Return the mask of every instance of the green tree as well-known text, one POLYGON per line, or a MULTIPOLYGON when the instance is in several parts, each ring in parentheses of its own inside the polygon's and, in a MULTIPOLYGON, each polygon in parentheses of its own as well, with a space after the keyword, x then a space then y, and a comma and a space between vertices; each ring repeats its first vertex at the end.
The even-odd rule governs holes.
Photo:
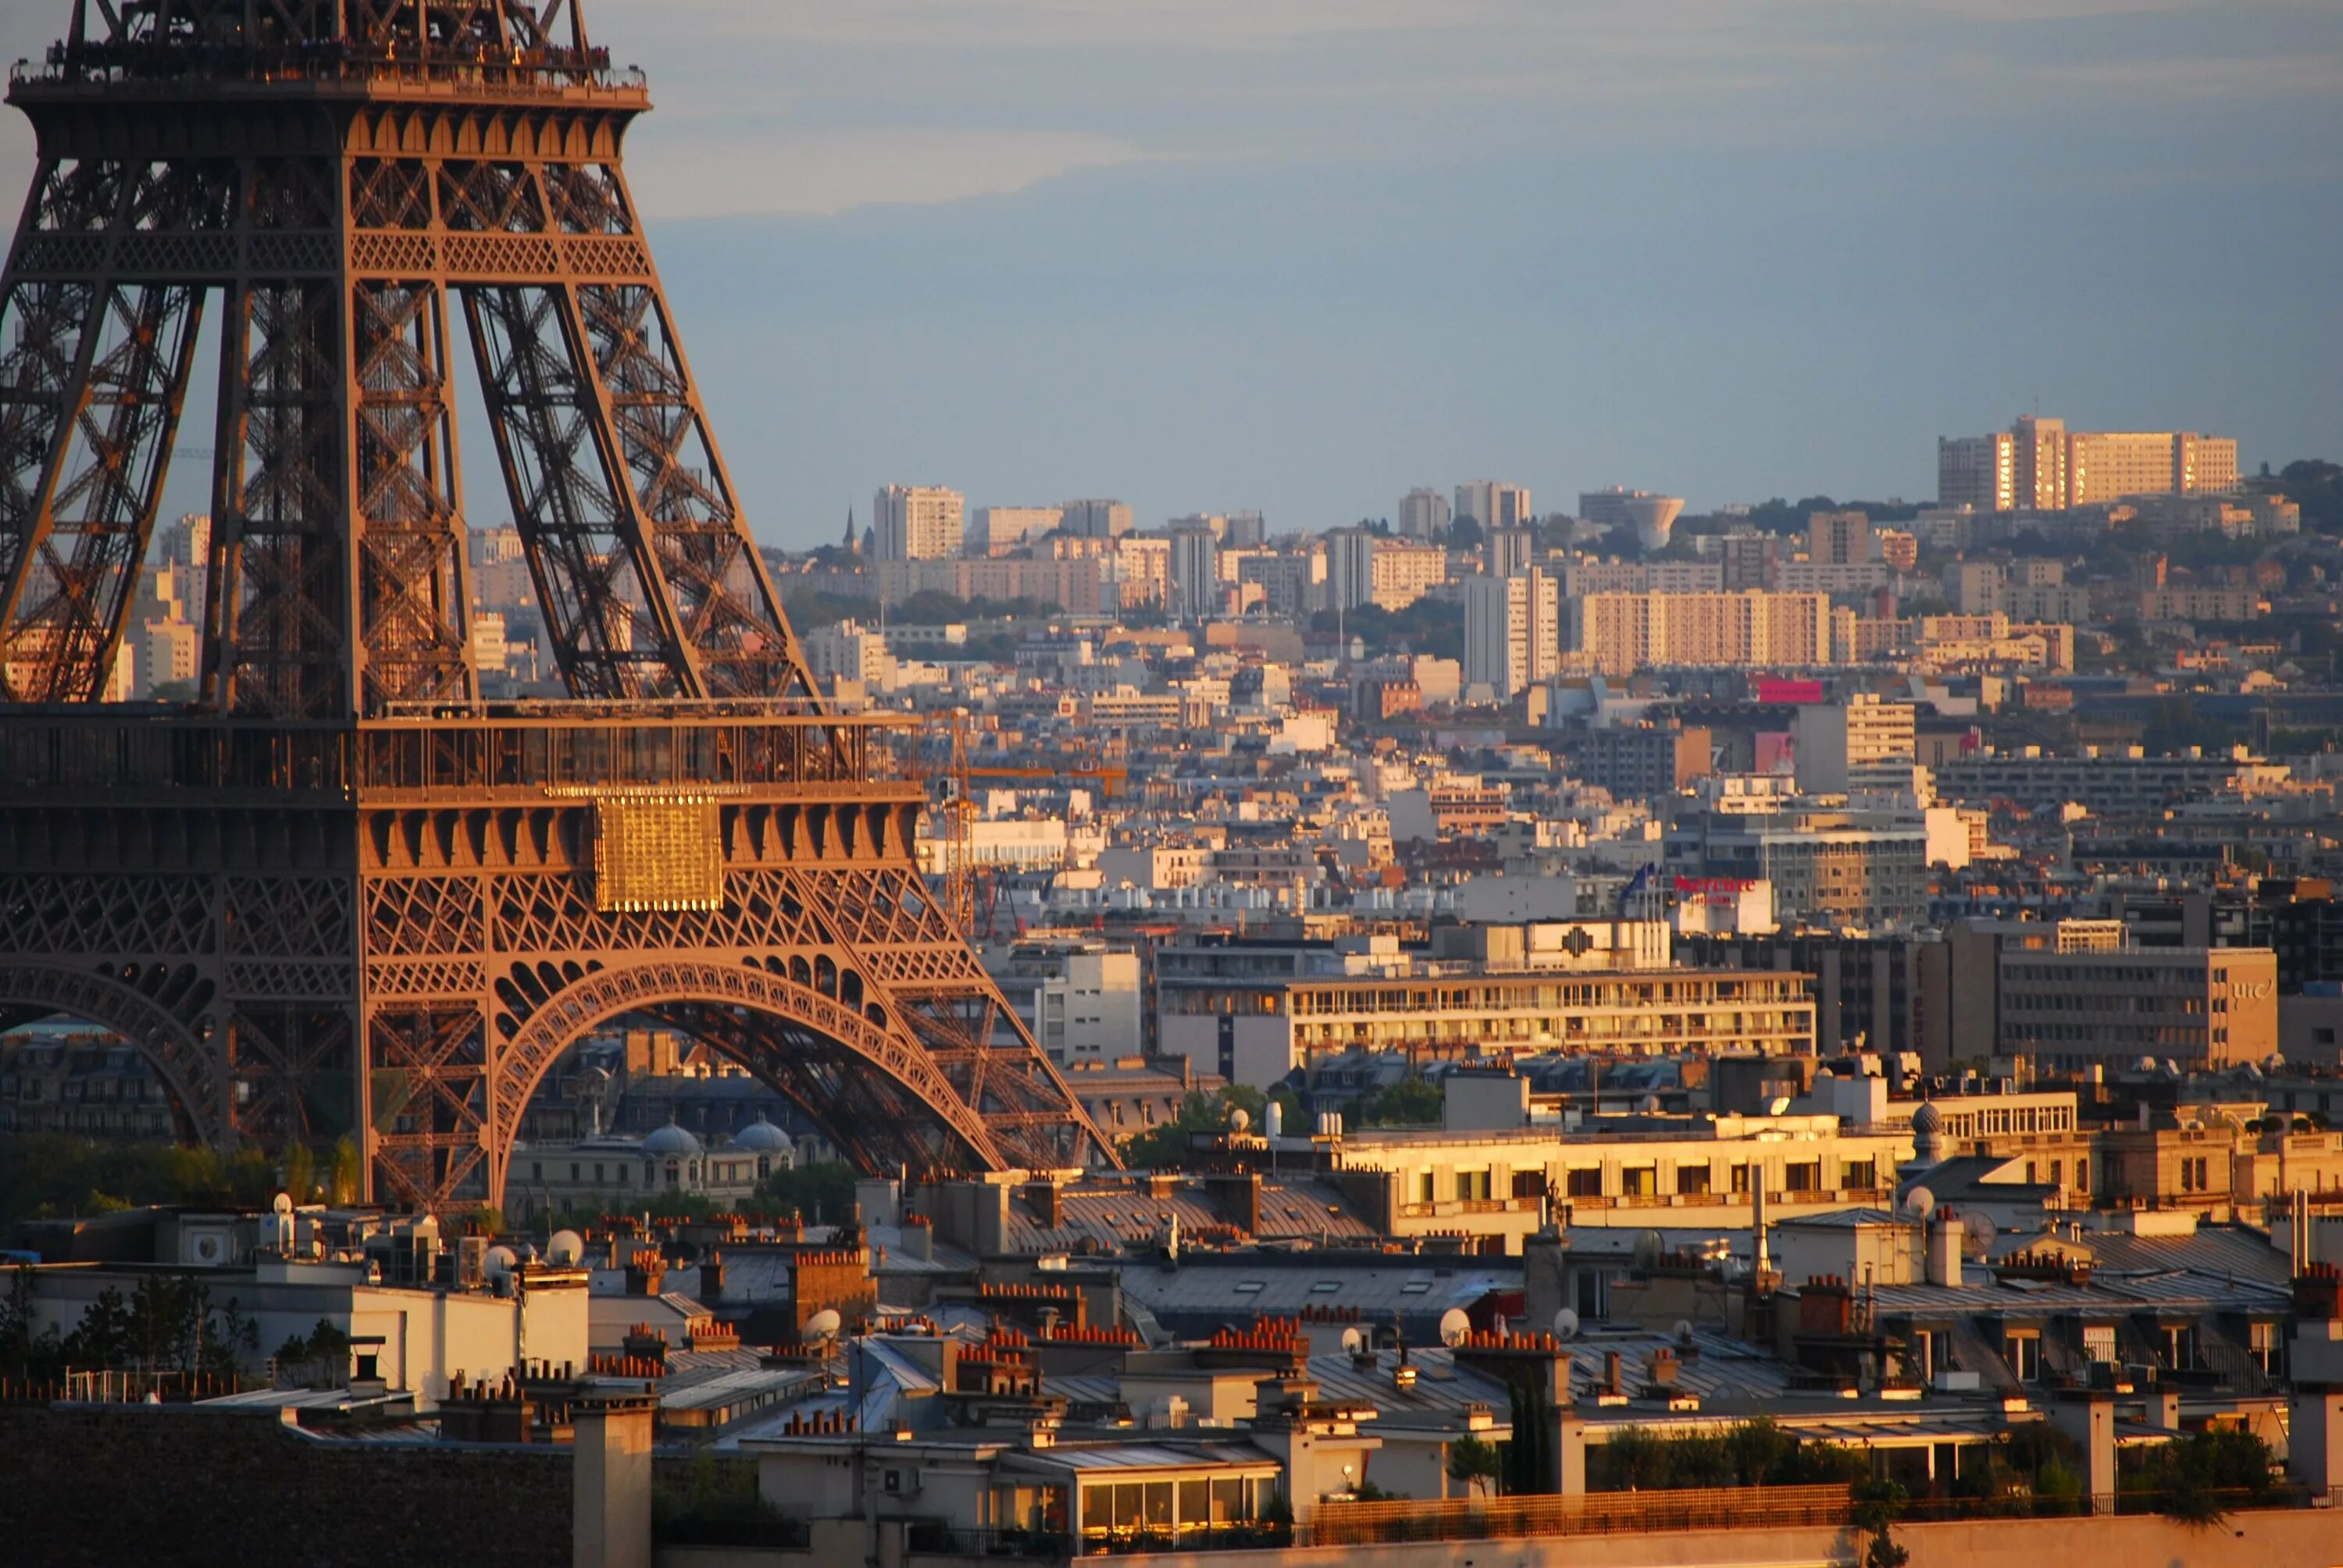
POLYGON ((1855 1483, 1852 1487, 1850 1522, 1854 1528, 1869 1537, 1862 1561, 1864 1568, 1904 1568, 1909 1560, 1909 1551, 1892 1539, 1892 1525, 1901 1515, 1909 1495, 1904 1486, 1891 1480, 1865 1480, 1855 1483))
POLYGON ((1255 1133, 1264 1130, 1267 1103, 1273 1098, 1281 1104, 1287 1127, 1298 1127, 1301 1110, 1298 1096, 1282 1087, 1269 1094, 1241 1085, 1231 1085, 1212 1095, 1191 1091, 1171 1120, 1121 1141, 1120 1151, 1130 1168, 1164 1170, 1186 1168, 1191 1160, 1192 1133, 1227 1131, 1233 1111, 1244 1111, 1255 1133))
POLYGON ((833 1223, 845 1221, 851 1210, 857 1176, 854 1167, 843 1161, 817 1161, 775 1171, 758 1185, 752 1201, 759 1211, 777 1213, 797 1212, 809 1221, 833 1223))
POLYGON ((1355 1113, 1356 1125, 1365 1127, 1428 1126, 1441 1122, 1443 1112, 1443 1089, 1420 1076, 1412 1076, 1375 1091, 1359 1102, 1355 1113))
POLYGON ((1498 1446, 1468 1434, 1451 1445, 1446 1470, 1449 1478, 1464 1485, 1473 1493, 1485 1498, 1503 1476, 1505 1465, 1498 1446))

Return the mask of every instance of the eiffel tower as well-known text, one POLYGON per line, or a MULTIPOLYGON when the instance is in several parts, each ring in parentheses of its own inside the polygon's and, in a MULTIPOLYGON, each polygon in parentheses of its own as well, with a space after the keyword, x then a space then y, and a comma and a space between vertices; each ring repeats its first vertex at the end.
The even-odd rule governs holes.
POLYGON ((580 1036, 622 1019, 649 1020, 704 1041, 783 1093, 866 1170, 1056 1168, 1115 1158, 920 876, 912 849, 926 791, 902 758, 901 720, 843 717, 822 702, 743 519, 659 284, 619 155, 648 89, 592 41, 572 0, 75 0, 67 37, 13 75, 7 97, 35 126, 39 158, 0 292, 0 1027, 63 1013, 132 1040, 166 1083, 183 1137, 222 1148, 358 1141, 375 1200, 437 1210, 501 1201, 522 1110, 548 1069, 580 1036), (102 701, 124 645, 207 309, 219 351, 199 658, 185 703, 102 701), (451 369, 454 334, 466 343, 563 699, 489 701, 478 668, 451 369))

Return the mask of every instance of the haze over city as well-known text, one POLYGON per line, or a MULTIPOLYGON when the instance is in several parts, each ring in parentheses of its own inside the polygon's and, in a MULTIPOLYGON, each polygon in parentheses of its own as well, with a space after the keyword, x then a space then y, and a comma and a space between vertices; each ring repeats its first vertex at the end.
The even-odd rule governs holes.
MULTIPOLYGON (((837 535, 845 509, 896 478, 952 485, 986 505, 1120 494, 1146 519, 1252 506, 1282 528, 1383 517, 1408 486, 1495 471, 1556 496, 1615 482, 1668 487, 1698 509, 1777 495, 1927 498, 1936 435, 1998 427, 2037 405, 2094 427, 2233 431, 2247 470, 2338 449, 2334 365, 2342 360, 2343 15, 2334 5, 2157 0, 1962 0, 1942 5, 1361 0, 1358 4, 769 4, 762 0, 603 0, 594 28, 649 75, 657 111, 630 135, 628 162, 689 344, 759 538, 797 548, 837 535)), ((55 5, 23 4, 0 15, 0 58, 37 57, 62 26, 55 5)), ((479 522, 502 520, 486 431, 471 407, 465 444, 479 522)), ((0 130, 0 183, 28 176, 30 136, 15 117, 0 130)), ((201 477, 180 472, 173 503, 203 506, 201 477)))

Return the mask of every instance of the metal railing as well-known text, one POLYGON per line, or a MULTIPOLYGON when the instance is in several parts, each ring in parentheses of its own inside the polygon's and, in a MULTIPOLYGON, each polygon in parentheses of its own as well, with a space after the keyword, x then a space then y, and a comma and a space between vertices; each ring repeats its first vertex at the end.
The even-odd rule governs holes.
POLYGON ((1469 1499, 1327 1503, 1318 1509, 1296 1543, 1322 1546, 1580 1534, 1638 1533, 1715 1529, 1835 1527, 1845 1523, 1851 1505, 1851 1490, 1844 1484, 1643 1491, 1576 1496, 1536 1495, 1469 1499))

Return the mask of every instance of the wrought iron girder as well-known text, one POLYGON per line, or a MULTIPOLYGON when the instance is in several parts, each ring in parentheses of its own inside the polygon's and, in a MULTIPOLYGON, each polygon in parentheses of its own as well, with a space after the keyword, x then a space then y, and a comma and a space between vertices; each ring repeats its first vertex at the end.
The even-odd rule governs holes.
POLYGON ((0 680, 11 699, 51 702, 92 700, 99 695, 126 622, 153 524, 192 360, 202 301, 200 292, 179 285, 105 288, 97 319, 84 329, 72 416, 60 429, 46 461, 45 498, 20 525, 5 591, 0 589, 0 680))
POLYGON ((362 648, 366 707, 373 712, 392 702, 462 700, 478 694, 469 633, 469 607, 452 415, 446 396, 445 301, 436 286, 360 282, 352 292, 354 388, 356 400, 355 504, 359 568, 357 629, 362 648))
POLYGON ((616 699, 704 695, 673 626, 669 599, 632 505, 611 434, 590 381, 570 290, 556 286, 466 288, 463 297, 500 463, 558 662, 574 696, 616 699))

